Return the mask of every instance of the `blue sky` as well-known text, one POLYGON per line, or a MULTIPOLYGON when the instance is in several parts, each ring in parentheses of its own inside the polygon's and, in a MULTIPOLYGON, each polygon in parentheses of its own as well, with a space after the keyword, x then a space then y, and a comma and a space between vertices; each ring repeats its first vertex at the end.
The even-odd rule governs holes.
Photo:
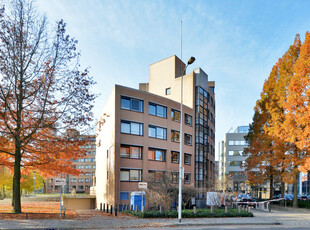
POLYGON ((183 20, 183 57, 185 61, 191 56, 196 57, 196 61, 188 70, 200 67, 209 75, 209 79, 216 82, 216 147, 219 140, 223 139, 225 133, 232 127, 249 124, 252 120, 254 105, 260 94, 264 81, 268 77, 272 67, 293 42, 295 36, 298 32, 303 40, 306 31, 310 29, 310 1, 291 0, 231 0, 227 1, 219 0, 212 1, 164 0, 160 1, 142 0, 128 0, 124 1, 112 0, 38 0, 38 7, 41 12, 46 12, 51 25, 58 19, 64 19, 67 24, 69 33, 79 41, 78 48, 82 53, 81 63, 83 67, 91 66, 90 73, 98 83, 94 91, 101 94, 97 100, 94 111, 95 117, 98 118, 107 98, 111 91, 114 84, 120 84, 138 89, 139 82, 148 82, 148 65, 170 56, 175 55, 180 56, 180 21, 183 20))

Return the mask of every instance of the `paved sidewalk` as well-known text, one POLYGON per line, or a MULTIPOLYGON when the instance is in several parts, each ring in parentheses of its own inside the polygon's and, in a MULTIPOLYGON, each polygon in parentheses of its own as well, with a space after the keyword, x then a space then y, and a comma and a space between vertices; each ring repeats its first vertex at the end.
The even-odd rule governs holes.
POLYGON ((98 217, 93 217, 83 220, 30 220, 32 219, 24 220, 0 220, 0 229, 24 229, 28 228, 35 229, 121 229, 127 229, 148 228, 150 229, 155 228, 159 229, 166 228, 174 228, 196 226, 207 226, 230 225, 273 225, 277 223, 273 220, 268 218, 256 217, 230 218, 183 218, 180 224, 177 219, 140 219, 135 217, 123 216, 114 217, 110 216, 104 216, 98 217))

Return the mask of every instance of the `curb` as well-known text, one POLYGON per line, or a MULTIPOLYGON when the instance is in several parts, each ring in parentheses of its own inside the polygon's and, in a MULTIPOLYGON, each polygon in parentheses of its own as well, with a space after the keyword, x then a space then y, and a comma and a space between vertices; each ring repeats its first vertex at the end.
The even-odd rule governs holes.
POLYGON ((282 224, 278 222, 274 222, 256 223, 233 223, 229 222, 231 223, 181 223, 165 225, 161 225, 164 227, 179 227, 183 226, 183 227, 200 226, 217 226, 234 225, 280 225, 282 224))

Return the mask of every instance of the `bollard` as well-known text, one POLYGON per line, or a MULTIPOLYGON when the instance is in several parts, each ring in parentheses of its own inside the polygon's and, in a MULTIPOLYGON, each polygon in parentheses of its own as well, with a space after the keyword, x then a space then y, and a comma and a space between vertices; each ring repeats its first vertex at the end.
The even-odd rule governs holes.
POLYGON ((100 211, 102 211, 102 203, 100 203, 100 211))
POLYGON ((131 205, 131 211, 133 211, 133 205, 131 205))
POLYGON ((26 213, 26 219, 28 219, 28 213, 26 213))
POLYGON ((287 211, 287 200, 285 200, 285 211, 287 211))
POLYGON ((250 213, 251 213, 251 207, 249 205, 248 208, 247 212, 250 213))
POLYGON ((269 212, 271 212, 271 203, 269 202, 268 204, 269 212))
POLYGON ((136 205, 136 210, 134 211, 138 212, 139 207, 140 206, 136 205))
POLYGON ((109 213, 109 204, 107 204, 106 213, 109 213))
POLYGON ((142 205, 141 210, 144 214, 144 206, 143 207, 142 205))
POLYGON ((110 209, 110 213, 112 216, 113 212, 113 206, 111 204, 110 209))
POLYGON ((65 219, 65 211, 67 210, 64 210, 63 215, 63 219, 65 219))
POLYGON ((239 204, 238 209, 238 213, 241 213, 241 206, 239 204))
POLYGON ((215 206, 212 205, 211 208, 211 213, 214 213, 215 206))
POLYGON ((114 212, 115 214, 116 217, 117 215, 117 210, 118 210, 116 205, 114 212))
POLYGON ((225 206, 225 213, 228 213, 228 208, 229 207, 225 206))
POLYGON ((197 209, 196 211, 196 206, 194 206, 193 209, 194 214, 196 215, 196 213, 197 209))
POLYGON ((105 212, 105 202, 103 205, 103 212, 105 212))
POLYGON ((162 206, 159 206, 159 210, 161 214, 162 212, 162 206))

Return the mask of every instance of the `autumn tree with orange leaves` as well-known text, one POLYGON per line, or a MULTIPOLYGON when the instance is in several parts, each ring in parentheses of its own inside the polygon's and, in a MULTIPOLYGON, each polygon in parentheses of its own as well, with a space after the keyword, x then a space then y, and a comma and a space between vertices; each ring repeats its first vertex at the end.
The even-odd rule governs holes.
MULTIPOLYGON (((310 69, 310 35, 307 31, 304 42, 301 42, 299 35, 296 35, 294 43, 282 57, 273 68, 269 77, 265 82, 261 98, 257 103, 260 103, 267 98, 264 107, 269 116, 263 123, 263 127, 260 131, 262 135, 266 135, 270 137, 272 147, 274 152, 268 162, 269 165, 274 164, 275 169, 280 169, 282 180, 288 183, 294 183, 294 199, 293 206, 297 208, 297 182, 300 170, 308 171, 310 168, 309 160, 310 146, 309 140, 310 136, 310 110, 309 106, 310 94, 310 81, 309 77, 310 69)), ((253 126, 262 121, 261 118, 257 120, 253 119, 253 126)), ((251 144, 250 148, 255 146, 251 144)), ((262 155, 268 155, 268 152, 262 155)))
POLYGON ((80 71, 79 59, 80 55, 76 50, 77 41, 69 36, 66 32, 66 24, 61 20, 57 22, 54 29, 48 27, 46 16, 40 16, 36 10, 33 0, 13 0, 8 2, 0 11, 0 137, 1 141, 0 148, 0 164, 10 167, 14 171, 13 182, 13 211, 21 214, 20 184, 22 173, 36 169, 40 174, 53 175, 61 173, 79 174, 78 170, 72 169, 71 159, 76 159, 84 156, 84 152, 79 147, 86 142, 76 136, 74 132, 65 133, 68 128, 73 127, 83 132, 92 119, 91 111, 95 95, 91 93, 90 89, 94 83, 87 70, 80 71))

